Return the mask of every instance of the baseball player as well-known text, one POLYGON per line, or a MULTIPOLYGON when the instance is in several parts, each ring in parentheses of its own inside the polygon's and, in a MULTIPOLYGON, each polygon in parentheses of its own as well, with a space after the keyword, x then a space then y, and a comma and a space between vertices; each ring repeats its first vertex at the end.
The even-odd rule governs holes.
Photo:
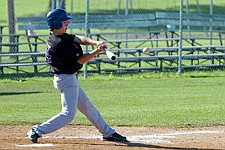
POLYGON ((105 52, 106 44, 102 41, 95 41, 85 37, 76 35, 68 34, 66 32, 68 25, 68 20, 73 18, 68 16, 65 10, 61 9, 52 9, 47 15, 47 21, 50 31, 49 37, 47 42, 46 51, 46 58, 47 62, 50 66, 50 72, 54 74, 54 80, 53 78, 54 87, 60 92, 61 96, 62 109, 61 112, 45 122, 39 125, 34 125, 31 130, 27 133, 29 138, 32 142, 37 143, 39 138, 44 134, 50 133, 55 131, 61 128, 66 125, 74 119, 76 114, 77 107, 87 118, 99 131, 103 135, 103 140, 123 142, 126 141, 126 137, 120 135, 112 128, 106 123, 98 111, 93 105, 79 84, 76 76, 76 72, 81 69, 83 64, 88 61, 101 52, 105 52), (85 45, 94 45, 98 48, 86 54, 83 54, 80 44, 85 45))

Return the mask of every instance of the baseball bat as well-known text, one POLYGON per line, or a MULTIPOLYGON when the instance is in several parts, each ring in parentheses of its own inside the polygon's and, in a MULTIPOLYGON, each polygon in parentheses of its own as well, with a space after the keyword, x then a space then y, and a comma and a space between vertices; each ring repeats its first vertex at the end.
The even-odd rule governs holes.
POLYGON ((112 52, 108 50, 104 49, 106 50, 106 54, 109 59, 115 61, 116 59, 116 55, 112 52))

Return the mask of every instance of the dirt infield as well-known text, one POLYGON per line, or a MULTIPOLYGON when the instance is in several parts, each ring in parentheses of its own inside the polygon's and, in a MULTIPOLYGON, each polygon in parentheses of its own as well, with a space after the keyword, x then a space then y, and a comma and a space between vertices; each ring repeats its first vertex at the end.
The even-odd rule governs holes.
POLYGON ((114 127, 118 132, 126 136, 131 143, 122 143, 110 142, 102 141, 101 137, 97 129, 92 126, 83 126, 69 125, 53 133, 45 135, 40 139, 38 144, 34 144, 29 141, 26 137, 26 133, 30 128, 32 126, 5 126, 1 125, 0 128, 1 133, 0 136, 0 149, 21 149, 25 150, 28 149, 63 150, 73 149, 86 150, 108 150, 106 149, 115 150, 124 150, 137 149, 150 150, 173 149, 178 150, 182 149, 193 150, 206 150, 225 149, 225 126, 208 127, 196 128, 168 128, 146 127, 114 127))

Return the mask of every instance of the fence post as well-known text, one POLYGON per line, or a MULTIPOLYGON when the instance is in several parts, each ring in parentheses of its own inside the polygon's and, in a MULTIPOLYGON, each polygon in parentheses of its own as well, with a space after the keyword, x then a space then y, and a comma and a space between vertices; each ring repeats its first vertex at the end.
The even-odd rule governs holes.
MULTIPOLYGON (((3 30, 4 26, 0 26, 0 44, 2 44, 2 38, 3 30)), ((3 67, 0 67, 0 71, 2 75, 3 73, 3 67)), ((2 45, 0 45, 0 55, 2 53, 2 45)), ((2 57, 0 56, 0 64, 2 61, 2 57)))
MULTIPOLYGON (((89 0, 86 0, 86 8, 85 23, 85 37, 88 37, 89 32, 88 34, 89 30, 88 20, 89 14, 89 0)), ((88 67, 87 63, 85 63, 84 73, 84 77, 86 80, 87 76, 87 73, 88 67)), ((86 53, 88 53, 88 46, 86 46, 85 54, 86 53)))
POLYGON ((180 13, 179 28, 179 57, 178 70, 177 74, 180 76, 181 76, 182 70, 182 44, 183 34, 182 32, 183 28, 182 30, 183 22, 183 0, 180 0, 180 13))

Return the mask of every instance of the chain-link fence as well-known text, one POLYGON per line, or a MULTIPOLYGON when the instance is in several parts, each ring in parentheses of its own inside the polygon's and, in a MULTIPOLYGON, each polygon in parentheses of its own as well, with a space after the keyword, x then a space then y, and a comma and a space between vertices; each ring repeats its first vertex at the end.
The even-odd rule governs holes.
MULTIPOLYGON (((22 0, 2 0, 0 3, 1 8, 0 27, 0 76, 3 78, 9 76, 23 76, 44 74, 48 75, 49 66, 46 64, 44 55, 46 42, 49 33, 45 17, 49 10, 56 8, 64 8, 73 18, 70 22, 68 33, 84 35, 95 40, 103 40, 107 43, 108 47, 117 57, 116 61, 109 60, 105 54, 100 54, 91 61, 85 65, 81 71, 86 77, 88 73, 122 73, 156 71, 171 71, 180 73, 184 71, 203 70, 224 69, 225 57, 224 39, 225 27, 225 11, 223 7, 225 5, 225 1, 217 0, 156 0, 77 0, 32 0, 28 1, 22 0), (142 51, 146 46, 150 52, 145 55, 142 51)), ((90 51, 95 47, 83 47, 84 52, 90 51)))

